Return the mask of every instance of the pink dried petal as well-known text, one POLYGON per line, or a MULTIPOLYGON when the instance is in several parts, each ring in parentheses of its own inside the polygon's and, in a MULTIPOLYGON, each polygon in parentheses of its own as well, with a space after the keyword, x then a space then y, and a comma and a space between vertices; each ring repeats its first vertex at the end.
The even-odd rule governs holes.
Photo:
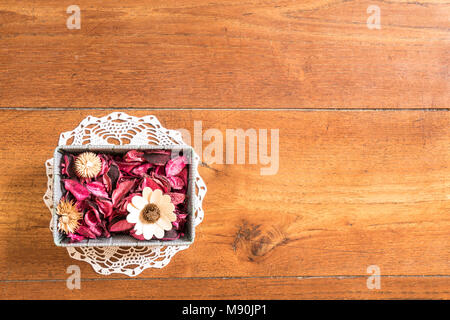
POLYGON ((154 172, 155 172, 156 175, 165 175, 165 166, 161 165, 159 166, 157 166, 154 172))
POLYGON ((145 161, 144 157, 144 152, 139 151, 135 150, 130 150, 124 155, 123 160, 126 162, 141 162, 145 161))
POLYGON ((162 188, 163 193, 169 192, 171 189, 171 185, 167 178, 164 176, 160 175, 152 174, 152 177, 156 183, 158 183, 162 188))
POLYGON ((99 175, 103 175, 107 173, 109 169, 109 162, 107 158, 104 155, 100 154, 101 155, 97 155, 100 157, 102 164, 101 170, 99 174, 99 175))
POLYGON ((177 218, 176 221, 172 222, 172 224, 175 230, 179 230, 183 229, 184 225, 186 222, 187 214, 176 214, 177 218))
POLYGON ((169 195, 171 198, 171 202, 175 205, 177 205, 183 203, 185 199, 185 194, 176 192, 169 192, 165 194, 169 195))
POLYGON ((119 170, 128 174, 131 174, 131 172, 133 169, 141 164, 140 162, 122 162, 116 161, 116 163, 118 166, 119 170))
POLYGON ((179 177, 183 180, 185 186, 186 185, 188 184, 188 171, 186 166, 180 173, 178 176, 179 177))
POLYGON ((138 240, 146 240, 143 235, 144 234, 138 235, 136 235, 134 230, 133 228, 130 232, 130 235, 138 240))
POLYGON ((66 190, 70 191, 70 192, 78 201, 82 201, 90 197, 90 192, 82 185, 78 182, 74 180, 67 179, 65 180, 64 181, 64 186, 66 190))
POLYGON ((77 233, 85 237, 95 239, 96 237, 96 235, 87 227, 83 225, 80 225, 76 231, 77 231, 77 233))
POLYGON ((79 242, 85 239, 85 237, 81 235, 70 233, 68 233, 67 237, 69 237, 71 239, 70 242, 71 243, 79 242))
POLYGON ((153 165, 149 163, 144 163, 146 164, 143 164, 134 168, 131 172, 133 175, 140 176, 142 177, 145 173, 146 174, 149 169, 149 168, 153 167, 153 165))
POLYGON ((143 180, 141 187, 143 190, 145 187, 149 187, 153 190, 159 189, 162 190, 164 189, 150 177, 148 176, 146 176, 143 180))
POLYGON ((167 179, 169 182, 172 188, 178 190, 182 189, 184 186, 185 185, 183 180, 181 178, 174 176, 171 176, 167 177, 167 179))
POLYGON ((102 235, 102 231, 103 231, 101 227, 99 226, 90 226, 89 229, 94 235, 98 237, 102 235))
POLYGON ((130 223, 125 219, 117 222, 110 226, 109 231, 112 232, 120 232, 127 231, 134 227, 135 224, 132 224, 130 223))
POLYGON ((66 176, 71 177, 75 176, 74 169, 73 165, 74 159, 73 155, 64 154, 63 161, 61 164, 61 173, 64 175, 68 175, 66 176))
POLYGON ((187 161, 186 157, 182 156, 177 157, 169 160, 166 165, 165 169, 167 177, 168 176, 175 176, 178 174, 185 168, 187 161))
POLYGON ((111 235, 107 228, 106 223, 107 222, 103 220, 99 225, 103 230, 102 235, 103 236, 107 238, 111 237, 111 235))
POLYGON ((164 237, 160 240, 175 240, 179 238, 180 238, 180 233, 179 233, 175 230, 171 229, 173 230, 165 231, 164 237))
POLYGON ((98 198, 95 200, 100 212, 102 213, 105 218, 109 217, 112 213, 113 209, 113 205, 112 202, 106 199, 102 199, 98 198))
POLYGON ((96 181, 94 182, 88 183, 87 182, 86 187, 94 196, 98 197, 109 198, 109 196, 107 192, 106 191, 105 186, 100 182, 96 181))
POLYGON ((112 185, 111 178, 106 174, 105 173, 102 177, 102 180, 104 185, 107 192, 110 193, 112 189, 112 185))
POLYGON ((111 181, 111 186, 113 189, 116 188, 117 183, 120 179, 122 175, 116 163, 111 163, 109 170, 107 174, 111 181))
POLYGON ((148 153, 147 151, 144 155, 145 160, 150 163, 157 165, 164 165, 169 161, 170 157, 170 151, 164 151, 160 153, 157 153, 153 151, 153 153, 148 153))
POLYGON ((113 191, 112 198, 112 202, 114 207, 118 204, 121 199, 129 192, 134 185, 136 180, 132 179, 133 180, 125 180, 119 183, 118 182, 117 188, 113 191))
POLYGON ((90 210, 84 214, 84 220, 86 224, 88 227, 95 226, 100 222, 97 217, 94 211, 92 210, 90 210))

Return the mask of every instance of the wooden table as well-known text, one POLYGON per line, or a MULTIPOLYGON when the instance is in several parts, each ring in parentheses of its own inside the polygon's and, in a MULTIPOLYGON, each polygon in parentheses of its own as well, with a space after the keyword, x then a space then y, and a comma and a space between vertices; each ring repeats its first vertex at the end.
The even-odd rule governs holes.
POLYGON ((77 1, 81 14, 81 29, 67 29, 69 1, 24 1, 5 0, 0 3, 0 151, 0 298, 13 299, 180 299, 219 299, 450 298, 450 92, 449 87, 450 5, 444 0, 394 1, 259 1, 106 1, 100 5, 86 0, 77 1), (52 156, 60 132, 73 129, 87 115, 103 116, 115 110, 138 116, 153 114, 168 128, 193 130, 195 121, 202 121, 203 132, 214 127, 225 135, 227 129, 279 129, 279 169, 275 175, 261 175, 262 164, 221 164, 206 162, 199 170, 209 189, 204 204, 206 215, 192 247, 177 254, 167 268, 147 270, 134 279, 123 275, 100 276, 87 264, 70 259, 65 249, 54 247, 48 227, 50 215, 42 200, 46 187, 44 161, 52 156), (80 291, 66 288, 68 265, 79 264, 82 278, 80 291), (381 288, 368 289, 368 266, 379 266, 381 288), (380 9, 381 29, 369 29, 367 20, 380 9))

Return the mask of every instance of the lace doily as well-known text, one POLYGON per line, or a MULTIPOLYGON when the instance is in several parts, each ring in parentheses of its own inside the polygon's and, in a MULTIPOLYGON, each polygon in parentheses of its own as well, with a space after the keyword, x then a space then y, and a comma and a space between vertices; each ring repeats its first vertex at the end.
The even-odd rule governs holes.
MULTIPOLYGON (((186 145, 182 139, 181 132, 165 129, 154 116, 136 117, 130 116, 122 112, 116 112, 101 118, 89 116, 82 121, 74 130, 62 133, 59 140, 59 145, 108 145, 112 144, 155 145, 186 145)), ((115 273, 120 273, 135 277, 147 268, 162 268, 167 265, 177 252, 188 248, 188 245, 180 245, 176 246, 138 247, 66 247, 71 258, 89 263, 97 273, 104 275, 115 273)), ((207 188, 202 178, 197 174, 195 181, 196 188, 194 201, 195 215, 194 224, 198 225, 202 222, 204 215, 202 204, 207 188)), ((46 193, 43 198, 51 213, 53 208, 53 187, 52 183, 53 173, 53 159, 48 159, 45 164, 48 180, 46 193)), ((199 156, 194 153, 194 161, 199 162, 199 156)), ((50 220, 50 229, 54 226, 50 220)))

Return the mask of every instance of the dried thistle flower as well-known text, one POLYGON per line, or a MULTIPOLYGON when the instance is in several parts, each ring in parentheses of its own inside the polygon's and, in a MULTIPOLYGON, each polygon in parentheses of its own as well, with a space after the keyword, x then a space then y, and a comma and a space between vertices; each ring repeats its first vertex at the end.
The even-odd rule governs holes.
POLYGON ((93 178, 97 176, 100 172, 102 167, 102 163, 100 158, 95 153, 89 152, 84 152, 77 157, 75 161, 75 171, 78 176, 84 178, 93 178))
POLYGON ((79 221, 82 217, 82 213, 78 211, 73 201, 61 200, 58 205, 56 211, 59 216, 58 223, 58 230, 63 232, 67 234, 71 233, 75 233, 79 226, 79 221))

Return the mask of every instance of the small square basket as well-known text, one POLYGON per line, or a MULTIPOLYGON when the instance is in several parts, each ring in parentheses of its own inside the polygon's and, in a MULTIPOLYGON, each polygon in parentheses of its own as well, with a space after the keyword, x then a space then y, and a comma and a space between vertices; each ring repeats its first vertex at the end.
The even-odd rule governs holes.
POLYGON ((194 222, 195 214, 195 179, 197 175, 197 170, 198 164, 194 156, 194 152, 191 146, 169 145, 162 146, 144 145, 76 145, 78 146, 61 145, 56 148, 54 154, 53 191, 53 209, 52 213, 53 221, 53 232, 54 242, 57 246, 68 247, 86 247, 139 246, 143 247, 154 246, 170 246, 189 245, 194 242, 195 234, 195 226, 194 222), (144 151, 154 149, 171 150, 172 156, 177 155, 184 155, 188 160, 188 185, 186 197, 187 197, 187 209, 188 217, 185 225, 184 235, 178 239, 174 240, 138 240, 129 235, 113 235, 109 238, 101 237, 97 239, 86 239, 82 241, 74 243, 70 243, 70 239, 63 234, 59 232, 57 227, 58 219, 56 211, 57 206, 63 194, 61 182, 61 164, 64 153, 79 153, 89 151, 96 153, 123 154, 131 150, 139 150, 144 151))

